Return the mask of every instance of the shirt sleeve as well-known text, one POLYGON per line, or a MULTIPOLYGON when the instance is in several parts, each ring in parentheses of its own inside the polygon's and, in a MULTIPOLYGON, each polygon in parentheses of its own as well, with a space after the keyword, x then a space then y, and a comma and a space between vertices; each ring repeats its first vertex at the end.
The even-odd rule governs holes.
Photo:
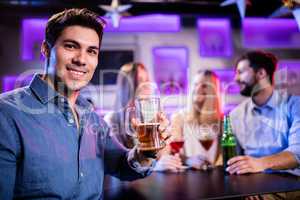
POLYGON ((290 129, 289 127, 288 142, 288 148, 285 149, 285 151, 288 151, 294 154, 296 161, 297 159, 298 164, 300 164, 300 98, 293 98, 289 107, 289 111, 288 114, 290 113, 289 119, 290 129))
POLYGON ((14 193, 14 189, 16 173, 16 166, 18 155, 19 144, 17 135, 14 126, 13 121, 7 114, 6 117, 0 109, 0 170, 0 200, 6 200, 13 199, 14 193))
POLYGON ((105 147, 104 152, 104 160, 105 172, 122 180, 128 180, 128 181, 137 179, 142 178, 148 175, 152 172, 154 164, 156 163, 152 162, 153 164, 149 166, 144 166, 140 163, 136 153, 136 149, 134 148, 130 150, 128 150, 123 147, 113 138, 109 136, 108 136, 105 147))
POLYGON ((128 157, 127 159, 129 164, 131 168, 135 170, 137 173, 142 174, 143 177, 150 175, 150 174, 153 170, 156 164, 156 160, 152 158, 148 158, 143 155, 143 153, 138 153, 137 147, 135 147, 128 152, 128 157), (142 160, 146 160, 148 162, 143 163, 142 160))

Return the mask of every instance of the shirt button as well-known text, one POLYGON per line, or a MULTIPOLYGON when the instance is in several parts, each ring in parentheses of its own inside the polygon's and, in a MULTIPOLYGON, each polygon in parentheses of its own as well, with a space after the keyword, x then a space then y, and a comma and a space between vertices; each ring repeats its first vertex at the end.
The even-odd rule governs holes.
POLYGON ((83 177, 84 176, 83 172, 80 172, 80 177, 83 177))
POLYGON ((70 124, 73 124, 74 122, 73 118, 69 118, 68 121, 70 124))

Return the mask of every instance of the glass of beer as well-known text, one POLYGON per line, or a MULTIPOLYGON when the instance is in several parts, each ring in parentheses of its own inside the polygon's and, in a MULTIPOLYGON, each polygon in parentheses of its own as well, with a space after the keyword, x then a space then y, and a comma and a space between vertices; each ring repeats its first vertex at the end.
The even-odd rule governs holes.
POLYGON ((139 150, 144 151, 157 151, 161 149, 166 145, 159 129, 160 124, 159 119, 159 115, 161 111, 160 102, 160 97, 145 96, 135 99, 134 106, 127 110, 127 114, 126 121, 132 122, 133 117, 135 120, 134 124, 131 123, 133 128, 126 131, 128 134, 137 138, 139 150))

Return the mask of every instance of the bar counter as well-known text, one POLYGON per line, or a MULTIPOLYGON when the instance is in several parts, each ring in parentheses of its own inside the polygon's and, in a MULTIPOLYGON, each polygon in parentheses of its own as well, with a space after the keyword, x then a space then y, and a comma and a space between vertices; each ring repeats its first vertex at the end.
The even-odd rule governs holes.
POLYGON ((242 175, 225 175, 221 166, 207 171, 200 171, 188 170, 184 172, 176 173, 166 173, 154 172, 149 177, 131 182, 122 182, 115 178, 107 176, 104 185, 104 200, 113 200, 120 199, 124 200, 128 199, 133 200, 187 200, 210 199, 240 199, 246 196, 261 194, 266 194, 280 192, 284 192, 300 190, 300 182, 297 176, 286 174, 266 174, 262 173, 242 175))

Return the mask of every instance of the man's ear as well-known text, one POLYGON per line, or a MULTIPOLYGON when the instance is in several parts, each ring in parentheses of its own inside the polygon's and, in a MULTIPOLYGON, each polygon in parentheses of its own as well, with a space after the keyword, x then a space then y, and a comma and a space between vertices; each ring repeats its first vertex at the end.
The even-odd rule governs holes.
POLYGON ((48 59, 50 56, 50 48, 47 42, 44 40, 41 46, 41 52, 44 57, 48 59))
POLYGON ((261 83, 267 83, 265 82, 271 83, 270 80, 270 78, 268 74, 264 68, 261 68, 257 71, 256 76, 257 80, 261 81, 261 83))
POLYGON ((258 79, 261 80, 267 78, 267 73, 265 69, 264 68, 260 68, 260 70, 259 68, 256 74, 258 79))

